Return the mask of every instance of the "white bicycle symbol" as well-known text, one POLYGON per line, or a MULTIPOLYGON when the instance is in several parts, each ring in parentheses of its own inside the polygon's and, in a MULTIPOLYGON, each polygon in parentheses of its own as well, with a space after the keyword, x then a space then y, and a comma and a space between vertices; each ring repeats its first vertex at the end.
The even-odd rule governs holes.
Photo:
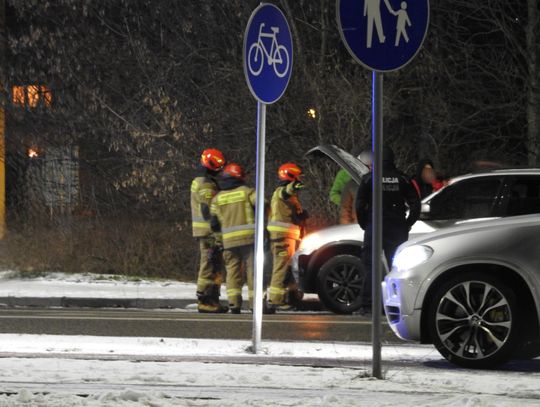
POLYGON ((272 65, 275 72, 279 78, 283 78, 288 73, 290 62, 290 58, 286 47, 277 43, 277 35, 279 32, 279 27, 271 27, 272 33, 263 33, 264 23, 261 23, 257 42, 251 45, 248 54, 248 67, 251 74, 257 76, 261 74, 264 64, 266 58, 268 65, 272 65), (270 51, 268 51, 261 38, 272 38, 272 43, 270 51))

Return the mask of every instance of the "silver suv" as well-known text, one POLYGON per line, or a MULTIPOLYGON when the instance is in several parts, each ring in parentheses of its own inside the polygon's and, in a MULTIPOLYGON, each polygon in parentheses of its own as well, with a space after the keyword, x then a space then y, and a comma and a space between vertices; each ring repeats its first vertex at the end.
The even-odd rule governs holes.
MULTIPOLYGON (((400 247, 394 259, 392 271, 386 276, 382 290, 387 318, 392 329, 403 339, 434 344, 441 354, 451 362, 469 368, 492 368, 513 357, 532 358, 539 354, 540 272, 540 215, 527 215, 493 220, 448 228, 409 241, 400 247)), ((508 200, 506 206, 519 212, 534 210, 540 213, 540 191, 537 178, 512 174, 514 180, 510 190, 521 192, 501 197, 508 200)))
MULTIPOLYGON (((448 186, 429 196, 423 200, 421 218, 413 227, 410 235, 411 239, 446 227, 480 221, 492 218, 540 213, 538 205, 540 184, 540 169, 508 169, 465 175, 451 179, 448 186)), ((361 295, 365 274, 361 258, 364 231, 357 224, 332 226, 305 236, 292 260, 292 269, 305 293, 317 293, 326 308, 336 313, 345 314, 357 311, 361 306, 361 295)), ((350 174, 353 179, 359 183, 363 176, 368 170, 359 160, 336 146, 324 145, 310 150, 307 155, 323 155, 332 159, 350 174)))

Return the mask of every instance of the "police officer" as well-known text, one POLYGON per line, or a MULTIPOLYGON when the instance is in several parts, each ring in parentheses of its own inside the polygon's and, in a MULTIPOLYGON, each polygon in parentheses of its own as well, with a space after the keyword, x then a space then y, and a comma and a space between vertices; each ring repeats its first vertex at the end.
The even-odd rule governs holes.
POLYGON ((297 192, 305 186, 301 181, 302 171, 295 163, 286 163, 279 167, 278 176, 280 184, 273 194, 271 202, 271 213, 267 229, 269 233, 273 258, 273 266, 272 277, 268 293, 268 311, 271 312, 277 309, 284 310, 291 308, 290 300, 298 299, 299 293, 294 280, 290 272, 290 260, 295 252, 300 239, 303 225, 308 216, 307 212, 301 207, 297 192))
MULTIPOLYGON (((418 195, 408 178, 395 167, 393 151, 388 147, 384 147, 383 152, 382 200, 383 204, 382 212, 383 224, 383 249, 388 265, 391 266, 393 256, 399 245, 407 241, 410 228, 418 219, 421 207, 418 195)), ((372 172, 364 176, 358 189, 356 200, 356 211, 360 226, 365 230, 363 252, 363 262, 366 268, 366 279, 364 285, 363 303, 364 309, 371 309, 371 287, 372 275, 371 271, 372 259, 372 172)))
POLYGON ((213 231, 221 235, 223 250, 223 258, 227 275, 227 293, 231 312, 237 314, 241 313, 242 301, 242 288, 247 278, 250 305, 252 309, 253 291, 254 241, 255 229, 255 214, 254 210, 256 197, 255 189, 245 185, 245 172, 240 165, 232 163, 225 166, 220 182, 220 192, 212 199, 211 208, 211 226, 213 231))
POLYGON ((225 159, 221 151, 214 149, 205 149, 201 155, 198 173, 191 185, 191 200, 192 226, 193 236, 199 241, 199 259, 200 257, 197 285, 198 311, 202 313, 220 313, 227 312, 228 308, 220 306, 219 299, 222 278, 219 254, 215 251, 216 243, 212 235, 210 224, 210 205, 212 198, 218 193, 218 187, 214 179, 225 164, 225 159))

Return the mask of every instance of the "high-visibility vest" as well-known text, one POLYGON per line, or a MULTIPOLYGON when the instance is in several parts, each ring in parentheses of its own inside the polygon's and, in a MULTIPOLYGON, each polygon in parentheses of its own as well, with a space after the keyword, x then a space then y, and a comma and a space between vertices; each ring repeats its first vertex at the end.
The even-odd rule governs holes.
POLYGON ((201 210, 201 205, 207 205, 210 210, 212 198, 217 194, 218 190, 217 185, 213 181, 206 177, 201 176, 194 179, 191 185, 191 202, 192 224, 193 237, 206 237, 211 234, 210 219, 211 218, 205 219, 201 210))
POLYGON ((223 246, 226 249, 253 244, 255 232, 255 215, 254 210, 256 194, 254 189, 246 186, 242 186, 229 190, 221 191, 212 199, 211 210, 212 216, 216 217, 221 227, 223 246))
POLYGON ((276 189, 272 197, 271 204, 271 213, 267 228, 271 239, 291 238, 292 239, 299 240, 301 235, 301 227, 293 222, 297 214, 301 214, 303 210, 299 200, 297 196, 292 189, 292 185, 290 184, 286 186, 281 186, 276 189), (286 200, 283 199, 283 192, 284 190, 290 197, 286 200))

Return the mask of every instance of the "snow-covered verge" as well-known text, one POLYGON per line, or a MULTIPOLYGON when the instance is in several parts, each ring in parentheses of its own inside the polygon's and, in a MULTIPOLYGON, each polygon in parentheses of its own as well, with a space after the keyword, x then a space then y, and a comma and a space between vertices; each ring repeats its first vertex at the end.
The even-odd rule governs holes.
POLYGON ((100 298, 124 298, 179 299, 195 299, 195 284, 185 283, 169 280, 142 280, 110 275, 86 274, 47 273, 31 278, 25 278, 23 274, 11 271, 1 271, 0 276, 0 297, 34 297, 38 298, 55 297, 100 298))
MULTIPOLYGON (((80 298, 103 299, 151 299, 174 300, 187 300, 196 301, 196 284, 180 282, 172 280, 152 280, 136 279, 124 276, 101 274, 81 274, 45 273, 29 278, 18 272, 12 271, 0 271, 0 298, 14 297, 19 298, 80 298)), ((306 293, 305 299, 317 299, 316 295, 306 293)), ((222 299, 225 299, 226 285, 222 285, 222 299)), ((247 286, 244 286, 243 295, 246 299, 248 295, 247 286)))
POLYGON ((146 338, 118 338, 62 337, 26 335, 0 335, 0 345, 3 352, 11 352, 11 356, 0 359, 0 406, 247 406, 395 406, 492 407, 540 406, 540 369, 536 361, 516 366, 520 369, 493 372, 456 369, 445 362, 428 346, 391 346, 384 348, 385 380, 375 380, 365 376, 369 366, 370 347, 365 345, 322 343, 264 343, 266 357, 331 357, 343 360, 343 364, 333 368, 258 364, 253 361, 249 364, 157 361, 141 361, 135 356, 227 355, 233 358, 245 358, 248 342, 146 338), (107 361, 98 359, 111 353, 128 355, 119 360, 107 361), (14 358, 19 353, 33 352, 33 358, 14 358), (69 358, 82 353, 90 356, 83 360, 69 358), (63 357, 43 357, 51 353, 64 353, 63 357), (356 368, 348 367, 353 359, 359 361, 356 368))
POLYGON ((137 363, 122 361, 107 362, 97 361, 30 359, 0 359, 0 385, 7 394, 0 395, 0 406, 157 406, 356 406, 376 407, 389 406, 441 407, 474 406, 513 407, 538 405, 538 392, 520 390, 516 388, 533 387, 533 379, 519 374, 502 374, 494 380, 487 374, 474 375, 472 384, 468 379, 471 373, 463 372, 444 378, 442 372, 434 372, 429 369, 393 369, 387 372, 388 379, 380 381, 366 378, 362 370, 338 368, 328 369, 323 368, 257 365, 149 362, 137 363), (495 389, 494 382, 501 386, 495 389))
MULTIPOLYGON (((139 337, 112 337, 90 336, 8 334, 0 334, 0 356, 7 354, 12 355, 68 355, 92 357, 118 357, 137 359, 153 357, 157 358, 206 357, 232 357, 238 360, 254 358, 248 350, 252 342, 240 340, 229 340, 139 337)), ((371 357, 371 347, 363 344, 311 342, 288 342, 264 341, 261 354, 263 358, 274 357, 296 359, 312 358, 325 359, 329 358, 345 361, 368 361, 371 357)), ((383 349, 384 360, 399 361, 438 361, 440 357, 436 350, 430 346, 387 345, 383 349)))

